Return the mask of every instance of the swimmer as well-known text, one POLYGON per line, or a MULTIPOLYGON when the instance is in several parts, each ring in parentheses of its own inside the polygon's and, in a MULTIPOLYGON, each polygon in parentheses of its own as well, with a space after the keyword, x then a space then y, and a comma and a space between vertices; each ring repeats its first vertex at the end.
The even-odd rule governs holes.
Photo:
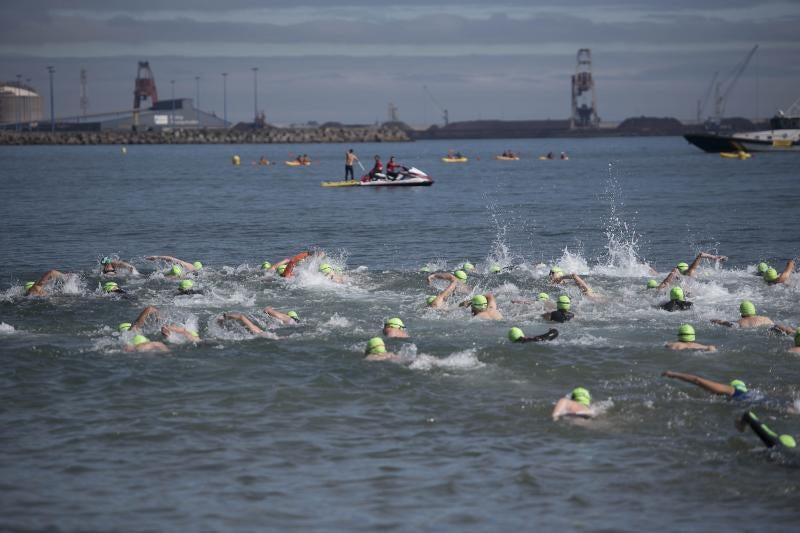
POLYGON ((475 270, 475 267, 471 262, 467 261, 461 265, 461 270, 465 271, 466 272, 470 272, 475 270))
POLYGON ((770 285, 783 284, 787 283, 791 276, 795 267, 795 259, 790 259, 787 263, 782 273, 779 276, 775 268, 770 268, 764 273, 763 278, 766 283, 770 285))
POLYGON ((541 292, 537 294, 536 300, 525 299, 521 299, 511 300, 512 303, 517 304, 532 305, 536 304, 540 304, 547 310, 556 310, 556 304, 552 302, 548 294, 544 292, 541 292))
POLYGON ((170 263, 176 264, 183 268, 184 270, 189 271, 201 270, 203 267, 202 263, 198 261, 191 263, 181 260, 171 256, 148 256, 144 259, 152 261, 162 261, 170 263))
POLYGON ((751 411, 746 411, 736 420, 735 425, 739 432, 744 432, 748 425, 761 440, 767 448, 779 447, 783 450, 796 450, 797 446, 796 440, 791 435, 783 434, 779 435, 765 424, 761 422, 755 414, 751 411))
POLYGON ((263 309, 263 312, 285 324, 295 324, 300 322, 299 316, 296 311, 290 311, 287 313, 283 313, 278 311, 271 307, 267 307, 263 309))
POLYGON ((546 320, 554 321, 562 323, 566 322, 574 318, 574 314, 569 311, 571 307, 571 301, 569 297, 565 295, 561 295, 558 299, 557 304, 557 308, 555 311, 543 313, 542 317, 546 320))
POLYGON ((676 351, 689 350, 713 352, 717 351, 715 345, 707 345, 695 342, 696 336, 694 328, 688 324, 684 324, 679 327, 678 335, 679 341, 668 342, 665 346, 668 349, 676 351))
POLYGON ((659 308, 670 312, 679 311, 686 311, 691 309, 693 303, 685 300, 684 292, 681 287, 673 287, 670 292, 670 300, 667 302, 658 306, 659 308))
POLYGON ((762 278, 764 275, 770 267, 771 266, 767 263, 762 261, 756 266, 756 272, 753 274, 762 278))
POLYGON ((558 284, 563 282, 569 278, 564 278, 564 273, 562 269, 558 266, 554 266, 550 269, 548 277, 550 282, 558 284))
MULTIPOLYGON (((496 299, 492 294, 488 293, 484 295, 480 294, 476 295, 465 303, 470 306, 473 317, 485 320, 502 320, 503 318, 502 314, 497 310, 496 299)), ((464 303, 461 304, 463 307, 464 303)))
POLYGON ((374 337, 369 340, 366 346, 364 360, 369 361, 392 361, 399 362, 399 357, 395 354, 386 350, 385 343, 381 337, 374 337))
POLYGON ((654 279, 649 279, 646 285, 646 288, 649 289, 657 289, 658 287, 658 282, 654 279))
POLYGON ((403 322, 400 318, 394 317, 386 320, 383 329, 383 335, 389 338, 410 338, 403 322))
POLYGON ((661 376, 676 379, 693 384, 713 394, 726 396, 734 400, 745 400, 750 399, 750 394, 744 382, 738 379, 734 379, 728 384, 721 383, 713 381, 691 374, 668 371, 664 371, 661 376))
POLYGON ((726 256, 710 254, 706 252, 700 252, 691 264, 683 262, 678 263, 661 283, 657 287, 659 291, 664 289, 675 281, 680 275, 684 276, 693 277, 703 258, 720 262, 728 260, 726 256))
POLYGON ((45 287, 52 280, 62 279, 67 275, 57 270, 53 269, 46 272, 34 283, 29 287, 27 287, 25 294, 27 296, 43 296, 47 294, 45 287))
POLYGON ((118 286, 117 282, 110 281, 102 284, 102 290, 106 293, 117 293, 124 294, 127 292, 118 286))
POLYGON ((178 295, 200 295, 204 294, 204 290, 198 290, 194 289, 194 281, 187 279, 181 281, 178 285, 178 295))
POLYGON ((170 336, 175 336, 180 337, 189 342, 195 343, 200 341, 198 333, 181 326, 173 324, 167 324, 162 326, 160 330, 165 339, 169 340, 170 336))
POLYGON ((588 390, 579 386, 573 390, 569 397, 561 398, 556 404, 551 416, 554 422, 565 416, 574 416, 584 418, 593 418, 597 414, 591 406, 591 396, 588 390))
POLYGON ((263 262, 262 262, 260 267, 262 271, 263 270, 267 271, 272 269, 272 265, 269 261, 265 261, 263 262))
POLYGON ((239 323, 247 329, 251 334, 272 339, 278 339, 279 337, 272 333, 265 331, 254 323, 247 317, 241 313, 235 312, 224 313, 217 321, 219 324, 223 324, 227 321, 234 321, 239 323))
POLYGON ((165 353, 170 351, 168 347, 163 343, 159 341, 151 341, 146 337, 142 335, 135 335, 132 339, 130 344, 126 345, 124 351, 129 352, 151 352, 153 351, 165 353))
POLYGON ((518 327, 512 327, 507 334, 510 341, 515 343, 538 342, 555 340, 559 334, 558 330, 554 328, 549 329, 546 333, 532 337, 526 337, 523 331, 518 327))
POLYGON ((130 330, 134 331, 138 331, 144 328, 146 323, 152 319, 157 322, 160 318, 160 314, 158 308, 151 306, 146 306, 132 324, 128 323, 123 323, 119 325, 120 331, 126 331, 130 330), (123 327, 127 325, 127 328, 123 327))
POLYGON ((126 271, 132 275, 138 275, 139 273, 137 269, 132 264, 119 260, 113 260, 106 256, 100 262, 102 266, 102 274, 107 275, 120 273, 120 271, 126 271))
POLYGON ((337 273, 329 263, 324 263, 319 266, 319 272, 323 274, 330 280, 334 282, 339 284, 344 283, 344 278, 341 274, 337 273))
POLYGON ((748 328, 769 327, 774 325, 773 321, 767 317, 756 315, 756 309, 753 303, 749 300, 745 300, 740 303, 740 310, 741 318, 735 322, 731 322, 718 319, 711 319, 711 323, 728 327, 731 327, 735 324, 742 328, 748 328))
POLYGON ((444 307, 446 300, 458 289, 463 286, 463 283, 456 275, 444 272, 440 272, 429 275, 428 279, 430 284, 434 279, 442 279, 450 282, 448 286, 435 296, 429 296, 427 302, 428 306, 437 309, 444 307))

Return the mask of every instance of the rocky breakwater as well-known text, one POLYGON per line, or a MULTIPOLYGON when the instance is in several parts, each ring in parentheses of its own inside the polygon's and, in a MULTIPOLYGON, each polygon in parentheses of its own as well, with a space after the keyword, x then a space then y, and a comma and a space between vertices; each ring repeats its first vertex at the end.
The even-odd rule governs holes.
POLYGON ((372 142, 402 142, 412 140, 404 129, 392 126, 344 126, 340 127, 293 128, 233 129, 229 130, 215 129, 177 129, 140 132, 116 131, 92 131, 22 132, 0 131, 0 145, 84 145, 107 144, 131 145, 136 144, 258 144, 281 143, 349 143, 372 142))

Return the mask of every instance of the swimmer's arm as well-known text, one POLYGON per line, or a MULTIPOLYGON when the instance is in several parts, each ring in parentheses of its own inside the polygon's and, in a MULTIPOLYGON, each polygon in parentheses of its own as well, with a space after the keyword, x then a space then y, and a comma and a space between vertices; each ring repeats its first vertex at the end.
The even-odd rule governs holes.
POLYGON ((448 272, 436 272, 428 276, 428 280, 429 286, 435 279, 439 279, 451 282, 456 282, 459 280, 454 275, 448 272))
POLYGON ((497 305, 495 297, 491 293, 487 293, 486 295, 487 301, 488 306, 487 307, 488 310, 495 310, 497 309, 497 305))
POLYGON ((795 268, 795 259, 790 259, 787 264, 784 270, 781 274, 776 281, 776 283, 784 283, 789 280, 795 268))
POLYGON ((770 330, 771 331, 780 334, 794 336, 796 332, 796 329, 791 327, 779 324, 775 324, 770 330))
POLYGON ((662 376, 679 380, 696 385, 711 393, 728 396, 732 396, 735 392, 732 386, 716 382, 691 374, 682 373, 669 371, 665 371, 662 376))
POLYGON ((61 272, 55 269, 51 269, 41 276, 27 292, 26 290, 26 295, 39 295, 44 294, 43 286, 52 279, 56 278, 60 278, 65 275, 61 272))
POLYGON ((157 320, 159 317, 159 311, 156 307, 152 306, 146 306, 143 310, 139 315, 135 321, 131 326, 130 330, 137 330, 143 327, 146 321, 149 317, 154 316, 157 320))
POLYGON ((232 312, 223 314, 223 320, 233 320, 237 321, 243 325, 249 332, 255 335, 259 335, 265 333, 262 329, 256 325, 248 318, 240 313, 236 312, 232 312))
POLYGON ((186 271, 194 271, 195 269, 194 265, 185 261, 176 258, 172 256, 148 256, 144 259, 152 261, 163 261, 172 263, 176 263, 183 267, 186 271))
POLYGON ((594 294, 591 288, 579 275, 574 273, 569 276, 574 280, 576 285, 583 294, 588 295, 594 294))
POLYGON ((694 276, 695 271, 699 266, 702 259, 708 259, 718 261, 724 261, 728 258, 726 256, 716 255, 710 254, 706 252, 700 252, 689 266, 685 274, 687 276, 694 276))
POLYGON ((170 352, 169 348, 163 343, 159 341, 151 341, 143 343, 136 345, 129 345, 125 347, 125 352, 149 352, 156 351, 164 353, 170 352))
POLYGON ((187 341, 192 342, 198 342, 200 339, 186 328, 172 324, 162 326, 161 331, 162 334, 165 338, 172 334, 178 335, 184 337, 187 341))
POLYGON ((727 327, 733 327, 734 323, 732 322, 719 319, 712 319, 709 321, 713 324, 719 325, 727 327))
POLYGON ((267 307, 263 309, 266 314, 283 322, 283 323, 290 324, 295 322, 291 317, 284 313, 278 311, 271 307, 267 307))
POLYGON ((113 261, 109 264, 115 269, 123 268, 126 269, 136 272, 136 268, 131 264, 123 261, 113 261))
POLYGON ((664 280, 658 285, 657 290, 660 291, 664 289, 676 279, 680 275, 679 271, 676 266, 670 272, 664 280))

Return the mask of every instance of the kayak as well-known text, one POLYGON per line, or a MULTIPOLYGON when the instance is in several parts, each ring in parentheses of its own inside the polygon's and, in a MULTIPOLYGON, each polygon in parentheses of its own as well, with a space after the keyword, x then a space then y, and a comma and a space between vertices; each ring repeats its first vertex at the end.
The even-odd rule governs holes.
POLYGON ((544 156, 539 156, 538 160, 551 160, 554 158, 550 157, 544 156))
POLYGON ((404 168, 403 172, 395 177, 391 177, 384 174, 377 173, 375 179, 370 179, 369 174, 365 175, 358 181, 353 180, 347 181, 335 181, 321 182, 322 187, 397 187, 420 186, 430 186, 434 182, 432 178, 422 171, 414 167, 404 168))
POLYGON ((467 157, 462 156, 460 157, 443 157, 441 158, 443 162, 448 163, 464 163, 468 161, 467 157))
POLYGON ((307 166, 311 165, 311 162, 301 162, 294 160, 290 161, 285 161, 286 166, 307 166))
POLYGON ((495 155, 495 159, 499 161, 516 161, 520 160, 520 156, 514 156, 508 157, 510 156, 495 155))
POLYGON ((748 159, 752 157, 750 153, 742 151, 738 152, 720 152, 720 156, 726 158, 744 159, 748 159))

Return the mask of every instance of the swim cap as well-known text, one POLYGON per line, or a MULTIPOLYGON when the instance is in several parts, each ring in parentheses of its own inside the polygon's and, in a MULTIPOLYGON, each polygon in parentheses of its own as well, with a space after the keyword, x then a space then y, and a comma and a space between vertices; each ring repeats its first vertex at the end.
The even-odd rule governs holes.
POLYGON ((287 265, 286 264, 282 264, 276 269, 279 275, 283 275, 284 272, 287 267, 287 265))
POLYGON ((264 261, 261 265, 261 269, 266 270, 270 269, 272 265, 271 264, 269 261, 264 261))
POLYGON ((119 290, 118 284, 116 282, 110 281, 105 283, 104 283, 102 289, 106 292, 113 292, 119 290))
POLYGON ((177 265, 173 265, 168 273, 168 275, 177 276, 179 276, 183 274, 183 270, 180 266, 176 264, 177 265))
POLYGON ((484 295, 480 294, 473 297, 471 301, 471 307, 475 310, 482 311, 488 308, 488 300, 484 295))
POLYGON ((524 332, 520 328, 516 327, 511 327, 508 332, 508 337, 511 342, 516 342, 524 337, 524 332))
POLYGON ((431 295, 426 298, 427 305, 431 305, 436 299, 436 296, 432 295, 431 295))
POLYGON ((199 270, 203 268, 203 266, 201 262, 200 261, 196 261, 193 263, 193 267, 197 270, 199 270))
POLYGON ((367 355, 381 353, 385 353, 386 351, 385 345, 383 339, 379 337, 374 337, 369 340, 367 344, 366 353, 367 355))
POLYGON ((696 338, 695 331, 691 325, 687 324, 684 324, 680 326, 678 333, 679 340, 682 342, 694 342, 696 338))
POLYGON ((571 305, 571 301, 569 297, 565 295, 561 295, 558 299, 557 304, 557 309, 564 311, 569 311, 571 305))
POLYGON ((578 387, 572 390, 571 399, 576 402, 587 406, 591 405, 591 396, 588 390, 582 387, 578 387))
POLYGON ((296 321, 299 321, 299 316, 297 312, 293 310, 287 313, 287 317, 288 316, 296 321))
POLYGON ((423 266, 420 270, 420 272, 427 273, 431 272, 431 271, 430 267, 426 266, 423 266))
POLYGON ((148 338, 142 335, 135 335, 132 339, 131 341, 133 345, 137 345, 149 342, 148 338))
POLYGON ((25 290, 27 291, 36 284, 32 281, 26 281, 24 285, 25 290))
POLYGON ((502 267, 500 265, 496 264, 492 264, 489 269, 490 273, 497 273, 502 271, 502 267))
POLYGON ((740 303, 740 313, 742 317, 748 317, 756 315, 756 309, 753 303, 749 300, 745 300, 740 303))
POLYGON ((658 286, 658 282, 654 279, 649 279, 647 283, 647 287, 648 289, 657 288, 658 286))
POLYGON ((543 292, 540 292, 537 296, 537 300, 542 302, 549 301, 550 298, 548 294, 543 292))
POLYGON ((688 270, 689 266, 687 263, 683 262, 679 262, 676 266, 680 273, 684 273, 688 270))
POLYGON ((736 390, 744 393, 748 391, 746 384, 742 381, 737 379, 730 381, 730 386, 734 388, 736 390))
POLYGON ((126 322, 118 324, 118 331, 121 332, 126 332, 130 330, 133 324, 126 322))
POLYGON ((462 270, 458 270, 454 272, 455 277, 459 279, 461 281, 466 281, 467 279, 467 273, 462 270))
POLYGON ((796 443, 795 439, 791 436, 789 435, 783 434, 778 437, 778 439, 782 445, 789 448, 794 448, 796 447, 796 443))
POLYGON ((326 274, 332 273, 333 269, 331 265, 327 263, 324 263, 319 266, 319 272, 326 274))
POLYGON ((777 280, 779 276, 778 275, 777 271, 773 268, 769 268, 764 274, 763 276, 765 281, 769 282, 773 282, 777 280))
POLYGON ((188 330, 187 328, 187 332, 194 337, 199 338, 199 334, 196 332, 192 330, 188 330))
POLYGON ((405 329, 404 322, 399 318, 396 317, 385 320, 384 327, 387 327, 395 329, 405 329))
POLYGON ((762 275, 769 269, 769 265, 765 262, 760 262, 757 266, 757 271, 762 275))
POLYGON ((100 262, 103 265, 109 264, 112 262, 110 258, 107 256, 106 256, 102 258, 100 262))
POLYGON ((474 265, 471 263, 467 261, 468 262, 464 262, 462 266, 462 270, 466 271, 470 271, 475 269, 474 265))
POLYGON ((685 297, 684 292, 681 287, 673 287, 670 292, 670 299, 673 300, 681 301, 685 301, 685 297))
POLYGON ((563 270, 560 267, 556 266, 552 266, 550 270, 550 274, 563 274, 563 270))
POLYGON ((188 291, 192 289, 193 287, 193 282, 194 281, 186 279, 188 280, 182 280, 179 284, 179 290, 182 292, 188 291))

